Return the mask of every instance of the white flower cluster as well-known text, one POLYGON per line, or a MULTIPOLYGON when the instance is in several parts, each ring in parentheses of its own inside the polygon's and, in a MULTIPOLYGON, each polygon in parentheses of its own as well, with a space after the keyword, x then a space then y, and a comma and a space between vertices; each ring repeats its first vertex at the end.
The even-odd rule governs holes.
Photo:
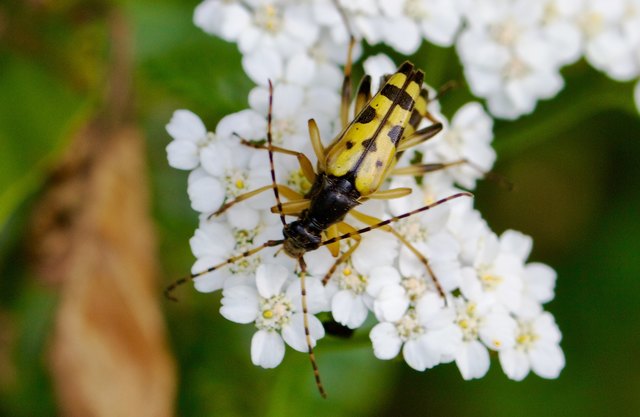
MULTIPOLYGON (((626 81, 640 78, 640 0, 395 0, 361 0, 355 1, 339 0, 340 4, 349 15, 355 32, 370 44, 384 42, 403 54, 415 53, 423 40, 441 46, 455 45, 463 65, 466 78, 473 93, 487 100, 489 111, 496 117, 514 119, 533 111, 538 100, 554 97, 565 86, 560 71, 561 67, 575 62, 583 56, 593 66, 615 80, 626 81)), ((266 79, 261 67, 266 62, 290 61, 289 65, 311 67, 310 60, 316 60, 317 73, 305 72, 301 81, 330 86, 340 81, 339 73, 328 62, 343 59, 344 54, 335 55, 336 46, 345 42, 347 33, 332 0, 308 0, 301 2, 281 0, 258 0, 230 1, 208 0, 196 8, 195 23, 205 31, 237 43, 245 58, 244 65, 247 72, 257 84, 264 84, 266 79)), ((280 62, 270 79, 280 79, 290 68, 280 62)), ((640 99, 635 94, 636 102, 640 110, 640 99)))
MULTIPOLYGON (((191 272, 198 273, 248 251, 252 254, 195 279, 195 288, 202 292, 223 291, 221 314, 230 321, 253 324, 257 329, 251 344, 252 363, 267 368, 278 366, 285 353, 285 344, 300 352, 308 352, 303 323, 299 266, 273 246, 251 253, 264 242, 283 238, 279 216, 270 212, 274 203, 267 151, 249 147, 240 140, 264 140, 269 99, 267 80, 273 80, 273 145, 301 152, 316 163, 307 129, 307 119, 316 119, 325 147, 339 131, 341 64, 345 60, 348 38, 344 23, 330 0, 280 1, 249 0, 237 1, 206 0, 196 8, 195 23, 208 32, 239 44, 246 72, 258 85, 249 93, 250 108, 222 118, 214 132, 209 132, 199 117, 187 110, 177 110, 166 128, 174 140, 166 147, 170 166, 189 171, 188 192, 193 209, 200 213, 200 224, 190 242, 196 259, 191 272), (218 215, 212 215, 227 203, 252 190, 262 190, 218 215)), ((336 260, 325 247, 306 254, 306 289, 310 336, 313 345, 325 335, 318 312, 353 330, 368 325, 375 355, 381 359, 391 359, 401 354, 410 367, 421 370, 454 360, 465 380, 482 377, 490 366, 490 351, 497 352, 505 374, 519 381, 531 371, 545 378, 556 378, 564 366, 560 330, 543 305, 553 299, 556 273, 546 265, 527 262, 532 245, 531 238, 513 230, 498 236, 492 232, 470 199, 459 199, 391 224, 394 233, 377 229, 362 235, 358 246, 354 239, 341 240, 340 249, 345 261, 335 265, 336 260), (435 275, 446 293, 446 302, 438 293, 431 274, 435 275), (430 271, 419 257, 427 257, 430 271)), ((411 187, 409 196, 388 200, 370 200, 357 209, 380 220, 407 212, 458 192, 458 186, 473 189, 477 180, 492 167, 496 156, 492 146, 492 120, 477 102, 462 106, 449 122, 440 113, 437 101, 432 101, 429 109, 445 126, 444 131, 422 145, 405 152, 397 167, 418 163, 449 165, 418 179, 409 175, 390 176, 387 188, 411 187)), ((342 4, 358 32, 370 41, 384 41, 406 53, 414 51, 422 38, 449 46, 461 24, 461 16, 450 1, 411 0, 392 2, 357 0, 342 4), (401 30, 412 31, 412 37, 397 37, 401 30)), ((311 188, 294 155, 274 154, 276 181, 301 195, 311 188)), ((395 70, 392 61, 383 55, 367 59, 363 67, 376 79, 395 70)), ((345 221, 357 229, 366 226, 350 214, 345 221)))
POLYGON ((463 64, 466 77, 473 93, 487 99, 489 110, 497 117, 513 119, 533 111, 538 100, 554 97, 563 87, 564 82, 559 72, 561 67, 574 62, 583 56, 594 67, 604 72, 614 80, 625 81, 640 78, 640 1, 636 0, 463 0, 463 12, 466 24, 457 41, 457 50, 463 64))

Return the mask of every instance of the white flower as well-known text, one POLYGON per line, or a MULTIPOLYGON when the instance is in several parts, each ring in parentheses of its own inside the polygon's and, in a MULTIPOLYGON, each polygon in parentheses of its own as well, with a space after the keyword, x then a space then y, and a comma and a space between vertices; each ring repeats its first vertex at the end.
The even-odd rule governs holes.
POLYGON ((194 14, 194 21, 197 26, 209 33, 217 35, 227 40, 236 41, 241 52, 246 55, 259 50, 272 50, 285 57, 304 50, 316 40, 319 28, 311 18, 309 8, 303 5, 297 6, 278 1, 260 0, 245 0, 246 5, 230 4, 216 0, 206 0, 197 7, 194 14))
MULTIPOLYGON (((352 30, 354 31, 357 38, 363 38, 371 45, 377 44, 383 40, 382 34, 380 29, 385 21, 380 11, 376 0, 339 0, 339 3, 349 18, 352 30)), ((344 36, 344 22, 337 22, 338 28, 338 35, 344 36)), ((336 30, 334 25, 331 30, 336 30)))
MULTIPOLYGON (((192 273, 199 273, 232 257, 238 255, 271 239, 278 239, 281 235, 281 226, 274 215, 269 214, 260 217, 258 222, 252 229, 240 229, 231 227, 227 222, 202 219, 199 227, 190 241, 192 251, 197 259, 192 268, 192 273)), ((227 278, 233 275, 244 277, 252 276, 256 270, 265 260, 269 259, 286 264, 293 261, 284 256, 273 258, 276 248, 265 248, 260 252, 249 257, 244 257, 217 270, 200 276, 194 280, 195 289, 202 292, 211 292, 222 288, 227 278)))
POLYGON ((463 300, 462 298, 454 298, 454 304, 456 311, 456 322, 463 333, 463 342, 460 348, 455 354, 455 361, 464 379, 468 380, 483 377, 489 369, 490 362, 488 348, 498 351, 512 347, 515 343, 517 325, 515 321, 509 314, 502 310, 491 310, 489 303, 463 300))
MULTIPOLYGON (((283 360, 285 350, 284 343, 301 352, 308 352, 308 347, 305 335, 299 280, 288 281, 289 272, 283 266, 271 264, 262 264, 256 271, 255 285, 245 284, 230 286, 224 289, 220 313, 229 320, 240 323, 254 323, 258 330, 253 336, 251 346, 251 356, 253 364, 267 368, 276 367, 283 360)), ((320 281, 307 277, 306 288, 306 300, 309 314, 308 318, 311 346, 315 346, 317 340, 324 336, 324 328, 314 314, 322 310, 326 303, 323 296, 323 289, 320 281)))
MULTIPOLYGON (((417 214, 397 222, 393 227, 411 244, 427 259, 441 286, 447 291, 452 290, 458 286, 460 281, 460 267, 458 256, 460 249, 457 241, 449 232, 446 227, 451 204, 444 204, 422 213, 417 214)), ((413 177, 402 177, 398 176, 391 181, 391 188, 402 187, 411 187, 413 191, 409 196, 388 201, 392 214, 399 215, 423 206, 432 202, 430 196, 426 195, 421 189, 417 188, 413 177)), ((423 263, 406 245, 401 245, 399 264, 401 275, 408 277, 420 277, 425 276, 431 278, 423 263)), ((452 194, 447 192, 444 196, 452 194)))
MULTIPOLYGON (((385 321, 394 322, 400 320, 407 310, 411 301, 406 290, 402 285, 402 279, 397 269, 391 266, 381 266, 371 270, 370 278, 367 287, 367 291, 370 296, 374 298, 373 305, 373 311, 379 321, 385 321)), ((424 285, 424 292, 426 292, 426 285, 424 285)))
POLYGON ((196 168, 200 162, 199 153, 201 147, 211 140, 204 124, 200 118, 192 112, 188 110, 176 110, 166 128, 167 132, 172 136, 173 141, 168 144, 166 149, 169 165, 175 168, 185 170, 190 170, 196 168))
MULTIPOLYGON (((311 150, 307 121, 312 118, 316 121, 325 145, 329 144, 335 133, 333 123, 338 117, 340 98, 336 92, 321 87, 313 88, 305 88, 301 86, 288 83, 282 83, 274 86, 273 97, 273 117, 272 132, 274 144, 289 149, 303 151, 308 148, 310 152, 304 152, 308 156, 313 157, 311 150)), ((267 114, 269 99, 269 90, 264 87, 256 87, 250 92, 249 101, 251 107, 261 114, 267 114)))
POLYGON ((493 233, 489 233, 481 240, 473 267, 466 267, 462 269, 462 282, 460 288, 465 298, 472 300, 486 299, 492 303, 496 303, 505 307, 510 311, 517 311, 521 304, 523 283, 524 265, 522 260, 515 253, 516 249, 503 245, 493 233))
MULTIPOLYGON (((332 316, 336 321, 352 329, 360 327, 365 320, 372 303, 371 297, 367 291, 368 284, 376 267, 389 266, 395 261, 397 254, 397 240, 390 234, 378 231, 373 231, 361 236, 361 243, 345 263, 340 264, 327 285, 327 290, 330 294, 332 316)), ((344 245, 346 251, 349 246, 344 245)))
POLYGON ((237 40, 246 26, 249 25, 251 19, 250 12, 245 6, 236 2, 230 2, 215 0, 205 0, 196 7, 193 18, 195 25, 206 32, 220 37, 228 41, 232 41, 237 40))
POLYGON ((484 173, 490 171, 496 158, 496 154, 491 145, 493 138, 493 119, 487 114, 479 103, 472 102, 466 104, 457 111, 448 127, 433 149, 441 158, 445 162, 468 161, 468 163, 447 168, 444 172, 452 176, 457 183, 468 189, 474 189, 476 180, 482 177, 484 173))
POLYGON ((578 22, 578 16, 583 6, 583 0, 545 0, 544 11, 540 25, 541 30, 547 41, 553 44, 552 53, 559 64, 566 65, 575 62, 580 58, 582 51, 582 35, 580 26, 578 22))
POLYGON ((538 100, 552 97, 558 93, 564 84, 559 72, 559 62, 553 51, 553 45, 544 35, 539 24, 543 12, 542 3, 518 0, 513 2, 489 2, 483 0, 473 3, 467 12, 467 18, 470 24, 458 38, 457 49, 464 66, 465 75, 474 94, 478 96, 487 98, 490 112, 498 117, 513 119, 533 111, 538 100), (492 13, 480 13, 482 8, 489 8, 492 13))
MULTIPOLYGON (((361 327, 372 310, 378 323, 369 332, 376 358, 390 359, 401 353, 410 367, 422 371, 438 364, 455 361, 464 379, 482 378, 490 366, 489 351, 499 351, 501 365, 510 378, 521 379, 531 370, 546 378, 555 377, 564 365, 559 329, 542 306, 553 298, 556 275, 552 268, 540 263, 526 263, 532 247, 532 238, 511 230, 498 238, 474 208, 472 199, 459 199, 361 235, 358 248, 346 258, 333 257, 328 247, 306 253, 306 304, 308 308, 308 330, 304 326, 299 262, 283 254, 281 245, 261 247, 266 241, 283 239, 280 216, 270 212, 275 205, 268 151, 243 144, 242 139, 262 144, 267 135, 267 116, 272 98, 272 144, 306 155, 313 166, 317 164, 308 133, 308 119, 316 120, 324 147, 329 147, 342 128, 339 115, 344 64, 349 38, 347 28, 332 0, 249 0, 235 1, 205 0, 194 10, 194 22, 206 32, 239 44, 244 72, 258 85, 248 94, 250 108, 222 118, 212 134, 198 116, 186 110, 176 111, 166 128, 173 140, 166 148, 170 166, 190 171, 187 190, 194 210, 200 212, 200 224, 189 244, 197 259, 192 268, 196 290, 206 292, 222 289, 221 315, 234 322, 255 324, 256 330, 251 342, 251 360, 256 365, 271 369, 282 362, 287 344, 302 353, 312 346, 325 334, 315 314, 330 311, 335 321, 353 329, 361 327), (233 204, 226 204, 258 188, 263 192, 233 204), (447 305, 435 289, 434 276, 446 292, 447 305), (228 209, 211 217, 221 206, 228 209), (389 233, 390 226, 401 238, 389 233), (271 99, 269 81, 274 85, 271 99)), ((581 41, 593 62, 613 76, 621 77, 640 65, 640 55, 630 53, 630 45, 640 44, 636 7, 640 0, 610 0, 627 4, 631 12, 622 17, 616 8, 603 26, 595 27, 605 0, 469 0, 338 0, 357 39, 364 38, 371 44, 386 42, 399 52, 415 52, 423 39, 444 47, 453 44, 464 14, 466 25, 456 45, 473 93, 487 99, 490 112, 510 119, 532 111, 539 99, 552 97, 564 85, 558 68, 577 58, 581 41), (614 39, 624 39, 615 48, 608 45, 614 39)), ((393 175, 380 189, 411 187, 412 193, 402 198, 370 200, 357 209, 380 220, 403 214, 459 192, 455 184, 471 189, 494 162, 492 120, 478 103, 463 105, 450 122, 441 114, 439 101, 430 100, 427 110, 445 126, 434 138, 404 152, 397 162, 398 170, 413 164, 452 165, 417 178, 411 175, 393 175)), ((274 152, 273 167, 282 202, 308 197, 312 186, 295 155, 274 152)), ((365 71, 372 76, 372 93, 378 91, 380 78, 395 71, 396 65, 384 54, 365 60, 365 71)), ((357 244, 353 238, 339 242, 340 256, 357 244)), ((365 227, 353 212, 343 221, 355 228, 365 227)), ((358 41, 352 52, 356 61, 362 49, 358 41)), ((340 235, 352 229, 339 223, 340 235)), ((423 119, 418 130, 433 122, 423 119)), ((640 83, 634 94, 640 103, 640 83)), ((431 98, 437 92, 425 85, 431 98)), ((325 230, 323 239, 333 236, 325 230)))
POLYGON ((451 46, 461 23, 461 17, 454 2, 449 0, 407 0, 391 1, 379 0, 379 6, 387 18, 383 22, 382 28, 384 41, 398 51, 407 54, 415 53, 422 41, 422 36, 431 43, 441 46, 451 46))
POLYGON ((503 350, 499 352, 500 363, 506 375, 513 380, 521 380, 531 371, 544 378, 551 379, 557 378, 565 363, 565 357, 559 345, 561 338, 561 334, 552 315, 545 311, 536 317, 528 320, 517 318, 519 328, 516 343, 512 348, 503 350))
POLYGON ((521 307, 518 310, 518 315, 522 317, 531 317, 540 314, 542 309, 542 305, 552 300, 554 296, 554 288, 557 275, 555 271, 547 265, 540 263, 530 263, 525 266, 523 281, 523 294, 521 307))
POLYGON ((486 235, 490 233, 490 229, 486 222, 482 217, 481 213, 473 208, 473 201, 469 199, 456 204, 451 208, 449 220, 447 226, 449 230, 457 240, 461 248, 459 256, 461 263, 466 266, 472 266, 476 257, 476 255, 486 235))
POLYGON ((194 210, 201 213, 210 213, 218 209, 222 204, 224 200, 224 188, 218 179, 209 175, 204 169, 198 168, 190 173, 188 180, 188 186, 187 190, 193 211, 194 210))
POLYGON ((237 135, 246 139, 253 139, 263 136, 266 124, 264 118, 251 110, 246 110, 226 116, 217 124, 216 134, 207 131, 199 117, 187 110, 180 110, 175 112, 166 130, 175 138, 167 147, 168 158, 171 165, 181 169, 192 169, 188 183, 188 193, 193 209, 201 213, 211 213, 217 210, 224 201, 234 198, 260 185, 249 183, 247 170, 251 154, 249 148, 240 144, 237 135))
POLYGON ((578 18, 578 22, 581 26, 585 40, 585 56, 588 62, 596 68, 603 71, 615 80, 624 81, 637 77, 640 73, 640 57, 638 51, 639 40, 637 27, 640 23, 639 7, 636 2, 628 0, 587 0, 578 18))
POLYGON ((402 350, 404 358, 408 365, 417 370, 422 371, 438 364, 450 357, 458 350, 462 341, 462 334, 458 326, 454 324, 454 312, 449 308, 443 307, 443 300, 435 293, 426 293, 418 302, 415 308, 409 309, 397 322, 382 322, 373 327, 370 334, 375 356, 380 359, 392 359, 402 350))

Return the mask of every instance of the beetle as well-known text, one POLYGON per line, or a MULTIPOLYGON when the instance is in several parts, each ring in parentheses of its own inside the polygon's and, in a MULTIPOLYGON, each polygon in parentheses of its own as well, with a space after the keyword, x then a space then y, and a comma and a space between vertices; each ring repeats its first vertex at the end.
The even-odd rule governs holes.
POLYGON ((342 130, 328 147, 323 147, 318 127, 313 119, 308 121, 310 139, 318 161, 315 171, 307 156, 299 152, 274 146, 272 136, 273 85, 269 82, 270 93, 266 145, 242 140, 246 146, 268 151, 272 184, 241 195, 223 205, 214 215, 221 214, 237 203, 272 189, 277 203, 271 210, 279 215, 283 226, 283 238, 269 241, 200 272, 196 272, 175 282, 166 288, 165 296, 175 300, 171 293, 177 286, 254 254, 265 248, 282 245, 282 252, 296 260, 300 268, 302 303, 306 340, 317 386, 322 396, 326 396, 320 377, 309 331, 305 283, 306 265, 304 261, 304 254, 326 245, 333 255, 338 258, 323 280, 325 285, 338 264, 347 260, 359 244, 361 234, 377 228, 393 233, 422 261, 431 276, 438 291, 444 298, 444 293, 426 258, 406 240, 389 226, 393 222, 430 209, 453 199, 472 195, 466 192, 461 192, 442 199, 434 203, 383 221, 359 212, 355 208, 369 199, 387 199, 403 197, 412 191, 407 188, 380 190, 385 179, 391 174, 398 159, 404 151, 433 137, 442 130, 442 125, 427 110, 429 99, 427 90, 423 88, 424 73, 408 61, 402 64, 394 74, 385 77, 382 86, 375 95, 371 96, 371 79, 367 75, 361 81, 355 101, 355 116, 349 123, 348 119, 351 85, 351 52, 354 42, 352 37, 343 83, 341 111, 342 130), (303 195, 277 182, 274 167, 274 152, 297 156, 303 174, 312 184, 310 191, 303 195), (348 213, 368 225, 358 230, 343 221, 348 213), (339 242, 344 239, 353 239, 355 243, 339 257, 339 242), (422 130, 417 126, 425 117, 433 123, 422 130), (287 223, 284 215, 297 216, 297 220, 287 223), (281 194, 289 200, 282 203, 281 194))

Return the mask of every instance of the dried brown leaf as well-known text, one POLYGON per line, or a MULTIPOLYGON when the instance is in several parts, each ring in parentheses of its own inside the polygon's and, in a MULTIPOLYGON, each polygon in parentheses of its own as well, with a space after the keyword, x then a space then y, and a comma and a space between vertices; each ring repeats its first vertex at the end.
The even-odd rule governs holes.
POLYGON ((41 270, 52 267, 58 280, 62 277, 61 296, 51 350, 53 376, 63 415, 88 417, 97 416, 172 416, 175 391, 174 365, 167 347, 165 328, 159 305, 161 299, 156 280, 158 271, 154 234, 149 212, 143 141, 139 133, 132 128, 108 129, 105 133, 97 124, 86 129, 77 140, 82 152, 73 152, 60 172, 66 172, 49 192, 35 215, 50 218, 48 234, 45 221, 38 232, 47 246, 39 250, 47 262, 41 270), (53 249, 53 257, 43 255, 53 249), (56 242, 63 248, 56 251, 56 242), (56 223, 61 218, 67 220, 56 223))

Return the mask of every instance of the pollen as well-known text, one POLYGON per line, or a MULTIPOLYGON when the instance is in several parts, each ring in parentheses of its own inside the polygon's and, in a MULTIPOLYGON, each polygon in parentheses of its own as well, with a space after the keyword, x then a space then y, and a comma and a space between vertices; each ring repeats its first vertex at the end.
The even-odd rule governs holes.
POLYGON ((354 270, 349 266, 344 267, 338 277, 338 285, 340 289, 350 291, 357 295, 361 294, 365 292, 368 281, 367 277, 361 274, 354 270))
POLYGON ((426 281, 422 278, 416 277, 409 277, 407 278, 403 278, 401 282, 402 287, 404 288, 410 301, 413 303, 420 299, 427 289, 427 285, 426 281))
POLYGON ((400 320, 396 325, 396 329, 401 339, 405 342, 409 340, 417 337, 425 332, 424 327, 420 325, 417 315, 416 311, 414 309, 410 309, 400 320))
POLYGON ((520 334, 517 338, 516 340, 518 344, 522 345, 526 345, 530 343, 531 337, 529 334, 520 334))
POLYGON ((527 75, 530 71, 530 67, 522 60, 518 58, 513 58, 505 67, 503 71, 504 77, 508 79, 515 79, 522 78, 527 75))
POLYGON ((225 180, 226 188, 225 192, 228 197, 234 198, 243 193, 247 187, 248 174, 246 171, 236 170, 230 170, 225 173, 225 180))
POLYGON ((517 40, 520 34, 520 29, 517 23, 513 20, 508 20, 503 23, 493 26, 491 32, 496 42, 500 43, 506 46, 513 45, 517 40))
POLYGON ((585 13, 579 18, 579 24, 588 37, 592 37, 598 34, 603 30, 604 22, 604 18, 602 14, 594 11, 589 12, 585 13))
POLYGON ((264 30, 274 34, 280 31, 282 26, 282 18, 278 9, 272 4, 268 4, 263 7, 257 10, 255 16, 255 20, 256 24, 264 29, 264 30))
POLYGON ((424 7, 421 1, 417 0, 407 0, 404 8, 405 14, 417 20, 424 20, 428 19, 429 15, 428 8, 424 7))
POLYGON ((480 275, 480 278, 482 285, 485 290, 494 290, 503 282, 503 278, 499 276, 488 273, 480 275))
POLYGON ((459 306, 457 309, 457 315, 456 322, 462 331, 464 340, 469 341, 476 340, 478 337, 479 329, 481 325, 481 318, 476 315, 476 304, 470 301, 465 307, 459 306))
POLYGON ((261 312, 256 321, 256 327, 261 330, 271 330, 278 331, 282 329, 282 327, 289 323, 293 310, 292 302, 283 294, 278 294, 260 301, 260 312, 261 312))
POLYGON ((520 349, 527 350, 531 348, 538 339, 539 337, 532 327, 531 323, 524 322, 519 324, 519 333, 515 340, 517 344, 520 349))

